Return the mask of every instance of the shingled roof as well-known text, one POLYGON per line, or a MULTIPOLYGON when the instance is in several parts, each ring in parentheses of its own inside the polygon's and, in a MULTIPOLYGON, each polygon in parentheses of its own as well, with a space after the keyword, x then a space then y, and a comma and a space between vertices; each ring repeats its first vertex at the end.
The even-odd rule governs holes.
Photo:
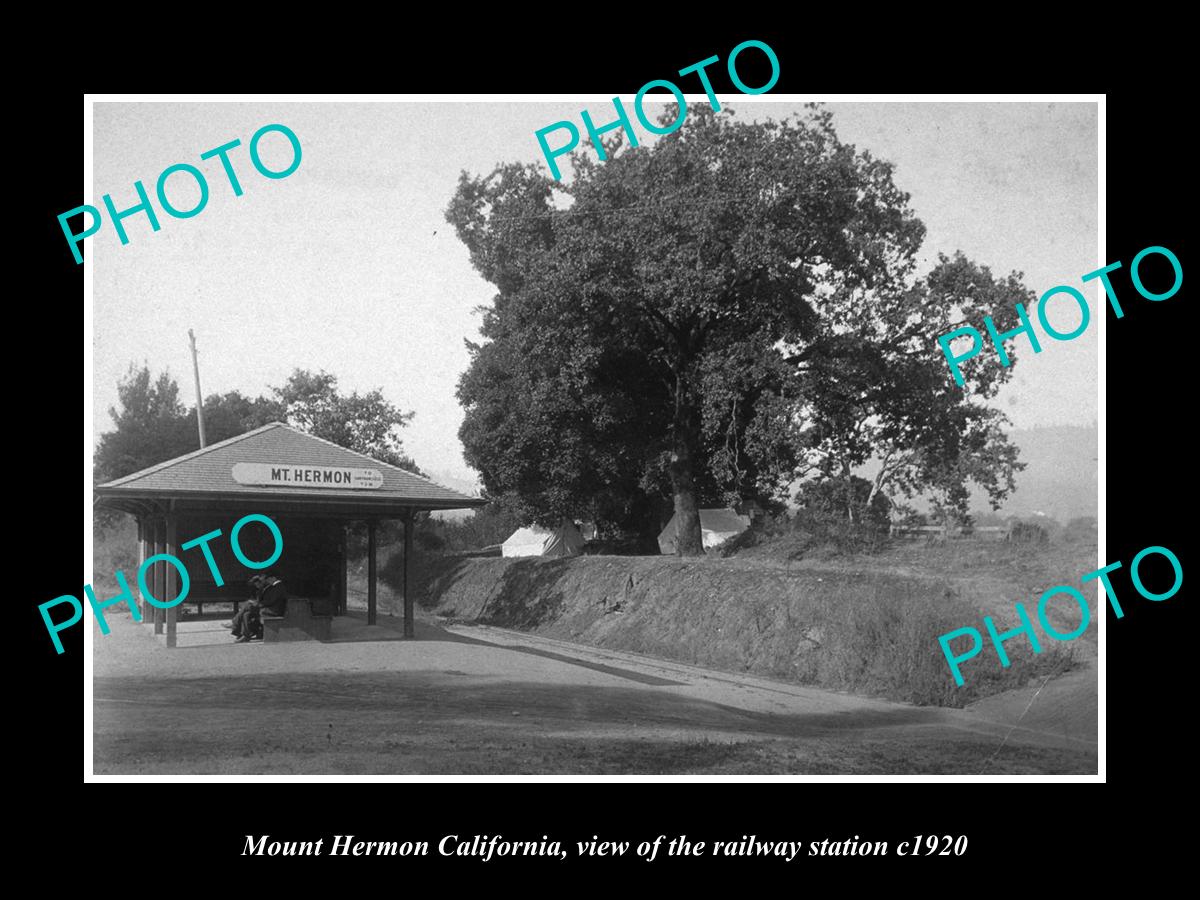
POLYGON ((98 497, 237 497, 254 498, 273 497, 288 501, 308 500, 357 501, 431 509, 465 508, 484 505, 484 500, 472 498, 407 471, 277 422, 97 486, 98 497), (232 474, 236 464, 258 464, 376 470, 382 475, 382 485, 369 488, 337 485, 311 486, 301 484, 271 485, 239 483, 232 474))

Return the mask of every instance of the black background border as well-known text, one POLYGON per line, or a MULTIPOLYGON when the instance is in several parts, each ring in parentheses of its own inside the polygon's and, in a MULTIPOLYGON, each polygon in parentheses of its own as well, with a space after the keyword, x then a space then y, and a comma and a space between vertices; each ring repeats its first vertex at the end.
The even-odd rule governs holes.
MULTIPOLYGON (((559 865, 588 866, 625 872, 641 867, 671 882, 690 872, 779 865, 772 860, 702 859, 532 861, 418 860, 250 860, 237 857, 248 833, 302 839, 350 833, 376 840, 501 833, 510 838, 637 840, 684 833, 697 839, 763 838, 900 840, 918 834, 968 834, 972 842, 966 858, 899 864, 926 878, 968 866, 1003 877, 1034 841, 1060 861, 1084 858, 1109 830, 1096 798, 1063 797, 1061 784, 944 783, 881 787, 839 784, 605 784, 411 784, 83 784, 80 745, 82 627, 63 635, 67 653, 55 656, 35 606, 49 597, 80 591, 70 535, 80 524, 78 421, 72 413, 78 368, 69 360, 68 323, 81 304, 82 267, 75 266, 54 217, 82 202, 80 176, 83 94, 63 87, 26 101, 39 135, 19 226, 34 233, 18 241, 37 261, 11 335, 39 351, 24 363, 34 387, 9 396, 22 425, 11 496, 21 501, 11 563, 27 625, 17 689, 23 705, 18 746, 22 769, 32 769, 33 796, 20 810, 34 846, 91 859, 129 853, 145 876, 171 871, 197 841, 209 864, 191 869, 197 882, 262 874, 308 878, 319 872, 341 879, 369 870, 454 869, 455 878, 523 867, 549 874, 559 865), (18 472, 33 463, 40 473, 23 496, 18 472)), ((1170 127, 1180 113, 1169 94, 1152 87, 1107 93, 1107 244, 1103 260, 1125 263, 1114 279, 1127 315, 1119 321, 1107 311, 1107 560, 1126 564, 1113 579, 1127 616, 1107 619, 1107 779, 1119 787, 1121 809, 1159 797, 1165 806, 1185 765, 1178 741, 1188 654, 1173 639, 1190 636, 1185 587, 1169 601, 1154 604, 1136 597, 1127 577, 1131 557, 1149 544, 1170 547, 1190 571, 1182 519, 1189 391, 1180 344, 1188 340, 1186 286, 1171 300, 1154 304, 1137 297, 1128 281, 1128 261, 1146 245, 1172 248, 1187 271, 1182 211, 1186 179, 1170 127)), ((563 61, 550 68, 544 53, 476 48, 434 58, 377 59, 345 73, 340 86, 419 92, 635 92, 643 82, 713 54, 724 56, 741 38, 720 38, 646 41, 624 55, 563 61)), ((813 74, 806 47, 791 35, 759 29, 747 34, 772 44, 783 72, 772 94, 813 91, 1066 90, 1104 91, 1106 76, 1088 84, 1004 83, 967 77, 891 78, 881 72, 813 74)), ((805 877, 853 864, 855 874, 898 864, 891 859, 796 861, 805 877)), ((247 90, 261 86, 251 75, 170 85, 171 91, 247 90)), ((302 71, 280 90, 329 90, 328 79, 302 71)), ((717 91, 729 90, 717 65, 712 70, 717 91)), ((746 83, 762 82, 747 65, 746 83)))

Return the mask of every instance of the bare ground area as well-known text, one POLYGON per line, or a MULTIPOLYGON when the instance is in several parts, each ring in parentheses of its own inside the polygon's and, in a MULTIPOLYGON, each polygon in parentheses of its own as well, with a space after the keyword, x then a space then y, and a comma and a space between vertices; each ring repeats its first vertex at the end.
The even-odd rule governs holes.
POLYGON ((233 645, 216 618, 183 622, 178 649, 168 650, 148 627, 112 615, 113 634, 94 633, 94 772, 144 774, 715 774, 1096 773, 1095 674, 1093 666, 961 709, 919 707, 732 673, 482 626, 419 624, 417 641, 400 641, 397 621, 386 616, 372 628, 355 614, 335 620, 335 642, 233 645))

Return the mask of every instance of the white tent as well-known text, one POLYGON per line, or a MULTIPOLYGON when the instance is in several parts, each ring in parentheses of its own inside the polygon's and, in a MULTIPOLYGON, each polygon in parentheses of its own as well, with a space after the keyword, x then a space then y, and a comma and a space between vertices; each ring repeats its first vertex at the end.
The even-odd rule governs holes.
POLYGON ((537 556, 554 558, 578 555, 581 551, 584 541, 579 529, 574 522, 565 518, 556 530, 534 525, 518 529, 502 544, 502 556, 507 557, 537 556))
MULTIPOLYGON (((699 509, 703 547, 706 551, 746 530, 750 524, 750 516, 740 516, 731 508, 699 509)), ((658 539, 661 553, 669 556, 676 552, 676 513, 661 532, 658 539)))

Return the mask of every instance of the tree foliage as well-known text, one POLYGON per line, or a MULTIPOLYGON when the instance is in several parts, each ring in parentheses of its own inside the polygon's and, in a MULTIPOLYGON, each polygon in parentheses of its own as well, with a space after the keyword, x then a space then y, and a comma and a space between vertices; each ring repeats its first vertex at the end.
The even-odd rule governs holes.
POLYGON ((491 502, 468 516, 455 520, 429 517, 415 533, 414 539, 418 547, 429 552, 456 552, 477 550, 501 544, 526 521, 521 513, 504 502, 491 502))
POLYGON ((933 270, 919 278, 915 261, 925 230, 892 178, 893 166, 838 140, 830 113, 814 108, 804 118, 747 123, 705 110, 690 114, 686 126, 646 147, 624 148, 617 137, 605 143, 605 163, 582 150, 573 157, 574 181, 552 181, 535 166, 503 165, 482 178, 463 173, 447 212, 479 273, 497 288, 458 391, 466 412, 461 438, 490 495, 509 498, 528 518, 549 522, 566 515, 655 529, 675 511, 681 524, 680 553, 700 552, 698 505, 730 505, 742 499, 779 500, 797 481, 842 484, 848 521, 877 498, 931 494, 937 507, 965 517, 971 483, 984 487, 995 507, 1009 494, 1019 463, 1005 432, 1006 418, 989 402, 1014 370, 980 358, 964 388, 954 386, 934 339, 961 321, 991 316, 1006 329, 1015 303, 1032 299, 1018 272, 1001 278, 961 255, 940 256, 933 270), (879 468, 860 502, 854 472, 874 460, 879 468))
POLYGON ((1002 367, 996 357, 981 359, 965 389, 957 387, 949 377, 941 352, 931 352, 931 335, 942 334, 964 317, 974 322, 989 314, 1002 326, 1018 302, 1029 304, 1033 298, 1016 272, 1002 279, 959 254, 952 258, 941 255, 932 271, 914 284, 873 290, 842 305, 837 315, 822 319, 826 326, 790 358, 797 364, 797 422, 801 422, 798 475, 826 479, 834 476, 845 482, 850 473, 874 458, 878 464, 870 496, 883 492, 910 498, 920 491, 931 494, 935 505, 960 519, 966 517, 972 482, 984 488, 994 509, 1014 488, 1013 475, 1023 467, 1005 431, 1006 416, 987 402, 1011 376, 1014 369, 1002 367))
POLYGON ((805 524, 822 521, 826 523, 838 522, 859 524, 877 532, 887 532, 890 521, 890 502, 886 496, 873 490, 872 481, 852 475, 847 481, 837 477, 823 478, 805 483, 799 492, 797 498, 805 515, 802 517, 805 524))
POLYGON ((701 552, 697 503, 776 493, 787 483, 793 466, 789 407, 796 402, 784 345, 803 346, 819 332, 822 314, 838 315, 854 293, 886 287, 906 275, 924 231, 891 179, 891 166, 838 141, 827 112, 815 111, 804 120, 739 124, 726 114, 699 111, 679 130, 650 145, 623 151, 617 142, 606 146, 606 163, 579 152, 574 158, 575 179, 568 185, 551 181, 534 166, 507 165, 480 179, 464 174, 447 212, 479 273, 499 289, 481 330, 490 343, 472 348, 473 360, 459 393, 468 415, 462 434, 468 457, 480 469, 489 492, 516 495, 539 511, 550 509, 542 494, 577 515, 603 495, 602 506, 637 506, 629 491, 635 473, 641 495, 652 498, 668 484, 680 522, 680 553, 701 552), (548 460, 570 460, 567 480, 554 479, 548 460), (502 368, 509 377, 484 383, 479 373, 502 368), (584 474, 576 466, 586 458, 600 465, 584 474), (592 441, 597 426, 605 430, 599 445, 592 441), (537 406, 553 396, 556 409, 537 406))
POLYGON ((284 420, 301 430, 339 445, 410 471, 420 473, 420 469, 404 452, 398 430, 409 423, 415 413, 402 411, 384 398, 379 388, 362 395, 356 392, 344 396, 338 389, 336 377, 323 371, 316 373, 296 368, 284 385, 271 388, 274 400, 280 409, 284 420))
POLYGON ((115 426, 114 430, 100 436, 95 455, 95 474, 98 481, 105 481, 120 477, 195 448, 187 445, 187 425, 185 409, 179 399, 178 384, 165 372, 154 379, 147 365, 137 369, 132 363, 126 375, 118 384, 118 407, 110 407, 109 414, 115 426))
MULTIPOLYGON (((204 398, 205 437, 210 445, 247 432, 274 421, 285 421, 311 434, 415 472, 420 470, 404 453, 397 431, 411 420, 413 413, 403 413, 385 400, 379 390, 346 396, 339 393, 335 376, 296 369, 283 386, 270 388, 270 395, 250 398, 236 391, 204 398)), ((195 410, 180 403, 178 383, 166 372, 153 377, 148 366, 131 366, 118 385, 119 406, 109 410, 115 429, 100 435, 94 457, 96 482, 110 481, 200 448, 195 410)))

